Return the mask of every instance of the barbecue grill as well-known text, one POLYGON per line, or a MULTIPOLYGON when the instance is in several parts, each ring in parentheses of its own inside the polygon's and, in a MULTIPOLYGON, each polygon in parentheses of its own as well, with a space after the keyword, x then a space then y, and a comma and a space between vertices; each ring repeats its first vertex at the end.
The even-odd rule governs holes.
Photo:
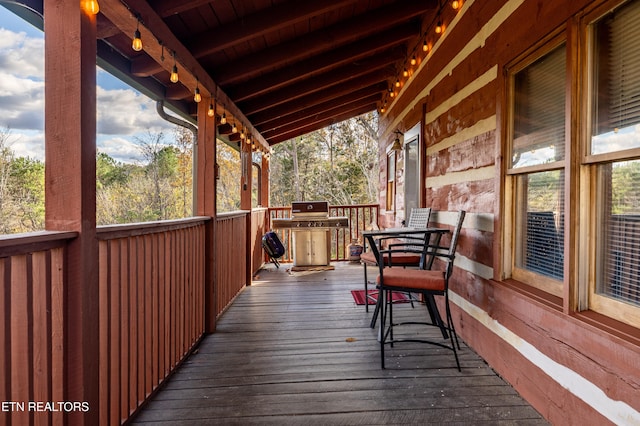
POLYGON ((329 266, 331 258, 330 245, 331 238, 330 229, 349 228, 349 219, 345 217, 329 217, 329 206, 327 201, 311 201, 309 202, 293 202, 291 208, 291 218, 278 218, 272 219, 272 228, 277 229, 290 228, 293 236, 293 257, 294 267, 329 266))

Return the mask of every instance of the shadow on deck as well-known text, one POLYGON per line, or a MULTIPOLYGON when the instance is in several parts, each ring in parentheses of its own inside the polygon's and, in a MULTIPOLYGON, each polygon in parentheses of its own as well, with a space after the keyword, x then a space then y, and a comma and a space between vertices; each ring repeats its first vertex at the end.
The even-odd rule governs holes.
MULTIPOLYGON (((363 273, 360 265, 338 262, 334 271, 289 273, 290 264, 284 264, 277 270, 271 265, 260 271, 252 286, 243 291, 219 321, 217 332, 204 338, 198 349, 177 371, 166 384, 133 420, 132 424, 158 424, 187 425, 200 424, 349 425, 453 423, 466 424, 547 424, 545 420, 486 364, 477 354, 461 342, 460 360, 463 373, 457 372, 452 352, 428 345, 405 343, 387 351, 387 369, 381 371, 376 331, 369 328, 371 313, 354 303, 349 290, 362 288, 363 273)), ((423 309, 402 303, 393 313, 422 314, 423 309)), ((430 332, 437 336, 440 330, 434 329, 430 332)))

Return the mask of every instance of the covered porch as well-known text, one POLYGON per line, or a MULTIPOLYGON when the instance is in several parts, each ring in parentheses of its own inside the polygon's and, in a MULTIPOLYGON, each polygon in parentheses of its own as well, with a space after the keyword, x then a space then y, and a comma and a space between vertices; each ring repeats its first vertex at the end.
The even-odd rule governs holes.
MULTIPOLYGON (((335 271, 290 272, 291 264, 282 264, 278 270, 271 264, 258 272, 251 287, 244 289, 218 321, 216 333, 206 336, 170 379, 132 419, 131 424, 272 424, 276 425, 379 424, 483 423, 492 424, 548 424, 545 420, 471 349, 462 343, 461 357, 462 373, 458 372, 451 352, 433 346, 407 343, 387 352, 387 369, 381 370, 377 331, 369 327, 371 312, 366 314, 363 306, 355 304, 350 291, 362 288, 362 265, 347 262, 334 262, 335 271)), ((412 307, 408 304, 397 304, 396 313, 416 318, 427 311, 421 306, 412 307)), ((433 336, 437 338, 439 331, 434 328, 433 336)))

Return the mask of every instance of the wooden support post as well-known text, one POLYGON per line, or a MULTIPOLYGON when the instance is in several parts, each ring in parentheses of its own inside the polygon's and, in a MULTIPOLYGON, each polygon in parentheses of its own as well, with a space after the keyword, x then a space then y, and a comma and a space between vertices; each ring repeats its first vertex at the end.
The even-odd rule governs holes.
POLYGON ((85 412, 79 411, 65 414, 64 424, 94 425, 99 423, 99 326, 98 247, 96 236, 96 68, 96 17, 85 13, 81 8, 81 2, 44 0, 45 60, 45 132, 46 136, 45 183, 45 226, 48 231, 78 231, 78 237, 69 243, 67 252, 64 287, 63 388, 64 401, 53 402, 86 402, 90 408, 85 412))
POLYGON ((269 160, 264 153, 262 156, 261 173, 261 201, 262 207, 270 207, 270 196, 269 173, 269 160))
POLYGON ((253 181, 252 177, 253 171, 251 146, 243 141, 242 142, 240 147, 244 173, 243 173, 241 185, 241 209, 248 211, 246 223, 246 235, 245 242, 247 257, 245 267, 245 283, 247 286, 251 284, 252 278, 252 254, 250 237, 252 237, 251 232, 252 220, 251 222, 252 198, 252 187, 253 181))
MULTIPOLYGON (((198 106, 198 139, 194 151, 196 155, 196 161, 194 165, 196 169, 196 202, 197 216, 211 216, 212 220, 206 225, 205 248, 205 333, 214 333, 216 326, 216 289, 215 276, 216 266, 215 239, 216 217, 217 213, 216 206, 216 130, 216 119, 207 115, 209 103, 203 100, 198 106)), ((215 101, 210 103, 216 105, 215 101)))

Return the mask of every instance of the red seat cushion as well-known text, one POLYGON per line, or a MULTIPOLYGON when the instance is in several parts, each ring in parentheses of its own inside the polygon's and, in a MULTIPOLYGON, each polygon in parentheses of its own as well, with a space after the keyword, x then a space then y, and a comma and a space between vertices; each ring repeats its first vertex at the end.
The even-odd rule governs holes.
MULTIPOLYGON (((385 287, 394 287, 412 289, 418 291, 422 290, 437 291, 445 291, 445 272, 436 270, 424 270, 397 268, 393 267, 389 268, 388 267, 383 270, 384 283, 385 287)), ((377 279, 377 284, 380 284, 381 277, 379 275, 377 279)))
MULTIPOLYGON (((395 253, 391 253, 391 259, 392 265, 397 266, 416 266, 420 263, 421 256, 420 254, 407 252, 399 252, 395 253)), ((369 251, 361 254, 360 258, 362 262, 373 265, 377 265, 377 260, 373 252, 369 251)), ((389 253, 384 253, 385 264, 389 266, 389 253)))

